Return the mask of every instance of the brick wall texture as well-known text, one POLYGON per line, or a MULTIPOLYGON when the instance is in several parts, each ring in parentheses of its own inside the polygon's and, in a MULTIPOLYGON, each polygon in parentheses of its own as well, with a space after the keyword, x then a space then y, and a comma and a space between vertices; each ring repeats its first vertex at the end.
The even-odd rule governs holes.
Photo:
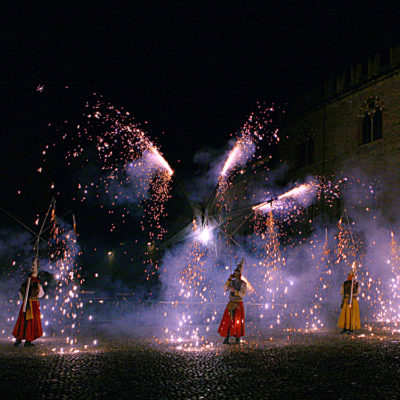
POLYGON ((281 130, 281 137, 285 138, 282 142, 281 148, 282 158, 286 160, 290 166, 290 180, 302 180, 308 175, 322 175, 335 178, 346 176, 363 176, 363 180, 379 181, 378 203, 384 215, 390 219, 395 219, 398 213, 400 193, 400 69, 376 78, 355 89, 349 90, 341 95, 300 114, 287 122, 281 130), (383 106, 382 138, 366 144, 361 144, 362 126, 362 110, 369 98, 376 98, 383 106), (301 143, 308 137, 312 137, 314 144, 314 161, 311 165, 301 167, 298 162, 301 143))

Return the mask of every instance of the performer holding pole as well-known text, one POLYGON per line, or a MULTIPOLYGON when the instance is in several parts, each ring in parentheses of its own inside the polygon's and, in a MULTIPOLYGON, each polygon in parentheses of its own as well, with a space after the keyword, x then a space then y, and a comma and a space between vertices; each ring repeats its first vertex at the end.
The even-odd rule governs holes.
POLYGON ((243 258, 225 284, 225 291, 230 291, 229 297, 229 301, 217 332, 223 337, 225 337, 224 344, 229 344, 229 337, 232 336, 236 337, 236 344, 240 344, 240 337, 245 336, 245 317, 243 303, 243 297, 245 296, 247 289, 247 285, 245 281, 241 279, 243 268, 244 260, 243 258))
POLYGON ((338 327, 343 329, 341 333, 347 333, 349 334, 354 333, 354 330, 361 329, 359 306, 357 297, 360 293, 361 289, 358 282, 355 279, 355 275, 357 271, 357 268, 353 269, 348 276, 346 281, 342 283, 341 294, 342 296, 341 311, 338 322, 338 327))
POLYGON ((21 286, 19 292, 20 299, 23 301, 16 324, 12 332, 13 335, 16 339, 14 346, 18 346, 25 340, 24 346, 27 347, 33 346, 32 341, 42 336, 43 332, 41 322, 40 307, 38 299, 43 297, 44 293, 43 289, 37 277, 38 273, 38 268, 39 264, 38 259, 36 256, 31 271, 28 278, 21 286))
POLYGON ((18 319, 12 333, 16 340, 13 346, 18 346, 25 340, 24 346, 27 347, 33 346, 32 341, 42 336, 43 335, 40 310, 39 298, 43 297, 44 293, 43 289, 37 277, 38 276, 39 260, 39 244, 43 230, 51 209, 55 207, 55 197, 53 197, 51 201, 39 232, 34 248, 36 254, 31 271, 26 281, 21 286, 19 292, 20 299, 23 301, 19 314, 18 319))

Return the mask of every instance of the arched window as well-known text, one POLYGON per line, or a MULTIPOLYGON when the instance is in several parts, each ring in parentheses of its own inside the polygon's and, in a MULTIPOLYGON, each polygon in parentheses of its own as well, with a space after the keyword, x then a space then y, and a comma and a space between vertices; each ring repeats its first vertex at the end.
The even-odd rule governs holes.
POLYGON ((371 119, 369 115, 370 114, 365 114, 362 121, 362 145, 371 141, 371 119))
POLYGON ((383 105, 381 101, 376 97, 372 97, 367 100, 361 110, 360 116, 361 120, 361 144, 365 144, 382 138, 382 113, 383 105))
POLYGON ((373 140, 377 140, 382 138, 382 111, 378 109, 375 112, 373 115, 373 140))

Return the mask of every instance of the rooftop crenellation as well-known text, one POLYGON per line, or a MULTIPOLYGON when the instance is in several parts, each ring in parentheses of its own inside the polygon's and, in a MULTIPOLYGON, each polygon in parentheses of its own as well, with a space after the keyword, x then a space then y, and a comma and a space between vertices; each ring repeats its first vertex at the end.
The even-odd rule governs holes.
POLYGON ((322 83, 302 95, 296 105, 292 103, 292 113, 297 114, 319 106, 349 92, 357 89, 387 75, 397 72, 400 68, 400 45, 390 48, 387 52, 370 57, 363 62, 359 62, 350 66, 347 70, 337 74, 336 76, 331 76, 322 83))

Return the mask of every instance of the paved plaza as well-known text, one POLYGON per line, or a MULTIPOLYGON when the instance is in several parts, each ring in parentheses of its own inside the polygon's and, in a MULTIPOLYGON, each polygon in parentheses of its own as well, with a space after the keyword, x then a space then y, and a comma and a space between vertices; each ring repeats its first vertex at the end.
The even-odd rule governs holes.
POLYGON ((400 342, 398 337, 379 335, 352 338, 333 333, 317 334, 278 335, 269 337, 249 338, 239 346, 233 345, 222 345, 217 337, 212 347, 187 348, 149 338, 99 338, 97 346, 91 346, 76 353, 60 353, 59 343, 53 339, 38 340, 34 348, 13 347, 10 342, 3 340, 0 344, 0 399, 11 399, 331 399, 398 399, 400 391, 400 342))

